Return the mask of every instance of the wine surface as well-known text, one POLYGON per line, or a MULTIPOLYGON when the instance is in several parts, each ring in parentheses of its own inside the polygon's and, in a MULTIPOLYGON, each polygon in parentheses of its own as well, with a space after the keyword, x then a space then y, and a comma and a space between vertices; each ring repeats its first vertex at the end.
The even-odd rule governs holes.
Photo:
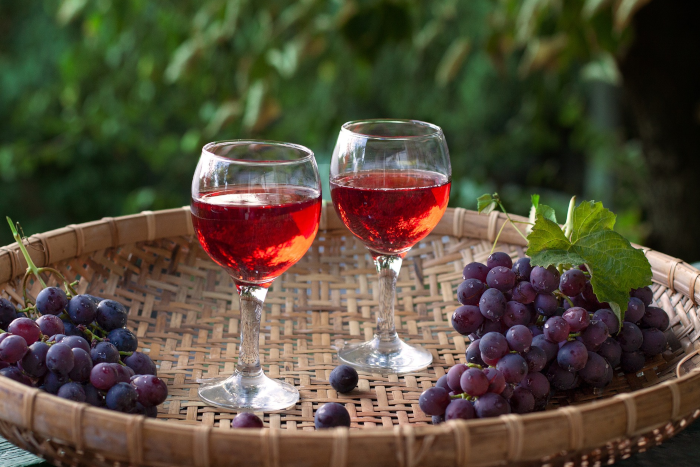
POLYGON ((332 200, 337 213, 349 230, 375 252, 382 254, 403 254, 432 231, 442 217, 448 205, 451 182, 445 175, 433 172, 418 170, 394 170, 392 171, 366 171, 340 175, 330 181, 332 200))
POLYGON ((321 196, 319 191, 305 188, 285 185, 275 185, 262 188, 236 188, 203 193, 191 202, 192 217, 195 231, 201 245, 213 260, 227 270, 238 285, 260 285, 266 287, 277 277, 299 260, 306 252, 312 243, 318 230, 321 210, 321 196))

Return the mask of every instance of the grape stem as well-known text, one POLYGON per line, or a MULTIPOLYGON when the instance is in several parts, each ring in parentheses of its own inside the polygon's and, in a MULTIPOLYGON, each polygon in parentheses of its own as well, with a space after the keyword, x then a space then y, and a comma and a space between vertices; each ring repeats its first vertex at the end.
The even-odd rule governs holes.
POLYGON ((576 332, 578 333, 570 333, 567 339, 568 341, 572 341, 576 339, 575 338, 580 336, 581 334, 581 332, 576 332))
POLYGON ((104 339, 99 337, 91 331, 90 330, 89 328, 85 327, 84 332, 85 332, 91 337, 91 341, 93 339, 98 341, 99 342, 103 341, 104 339))
POLYGON ((575 306, 573 302, 569 297, 558 290, 557 290, 554 292, 556 296, 558 296, 567 300, 571 307, 573 307, 575 306))
POLYGON ((133 352, 129 351, 119 351, 119 354, 123 356, 132 356, 133 354, 133 352))
MULTIPOLYGON (((494 199, 505 215, 510 222, 513 227, 527 243, 528 240, 527 237, 521 232, 515 224, 515 223, 510 217, 507 211, 506 211, 497 194, 494 194, 494 199)), ((503 227, 502 225, 501 230, 502 232, 503 227)), ((496 242, 498 238, 497 236, 496 240, 496 242)), ((500 232, 499 230, 499 234, 500 236, 500 232)))
POLYGON ((481 365, 473 363, 467 363, 466 365, 470 368, 484 369, 483 368, 481 365))
POLYGON ((17 230, 12 220, 8 216, 6 218, 11 229, 14 238, 27 262, 28 266, 28 271, 31 271, 37 278, 44 288, 48 287, 47 286, 39 274, 39 270, 33 262, 22 241, 22 239, 17 230))

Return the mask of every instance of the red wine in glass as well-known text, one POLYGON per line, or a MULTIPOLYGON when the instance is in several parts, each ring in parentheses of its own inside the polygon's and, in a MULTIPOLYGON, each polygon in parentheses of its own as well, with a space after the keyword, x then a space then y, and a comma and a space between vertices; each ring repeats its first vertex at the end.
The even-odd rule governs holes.
POLYGON ((312 244, 318 229, 321 210, 321 197, 317 190, 300 187, 280 185, 268 185, 263 188, 238 187, 204 193, 197 199, 192 200, 191 207, 195 231, 202 246, 212 259, 226 270, 237 283, 254 283, 267 288, 273 280, 298 261, 312 244))
POLYGON ((403 254, 432 231, 444 214, 448 203, 451 183, 446 175, 423 170, 371 170, 342 175, 330 181, 332 201, 341 219, 353 234, 360 239, 373 251, 384 254, 403 254))

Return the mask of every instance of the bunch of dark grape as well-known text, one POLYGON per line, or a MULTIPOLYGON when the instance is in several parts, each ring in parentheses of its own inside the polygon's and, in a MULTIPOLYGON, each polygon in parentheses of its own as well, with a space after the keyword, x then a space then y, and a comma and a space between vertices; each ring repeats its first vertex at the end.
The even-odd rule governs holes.
POLYGON ((71 286, 67 285, 68 294, 58 287, 47 287, 38 292, 36 303, 19 312, 8 299, 0 298, 0 375, 30 386, 38 387, 63 398, 127 413, 137 413, 153 417, 157 416, 157 406, 166 400, 168 392, 166 384, 157 377, 156 366, 149 356, 138 351, 138 337, 126 328, 127 312, 123 305, 113 300, 107 300, 84 294, 70 294, 71 286))
POLYGON ((669 317, 662 309, 652 306, 653 293, 649 287, 632 290, 622 326, 607 303, 600 303, 593 291, 585 265, 561 271, 554 267, 532 267, 529 258, 521 258, 514 263, 508 253, 496 252, 489 256, 486 264, 475 262, 465 265, 462 282, 457 289, 458 300, 462 305, 455 310, 452 319, 454 329, 472 340, 466 352, 466 364, 457 364, 438 380, 436 386, 421 393, 419 404, 424 413, 433 417, 433 424, 444 420, 492 417, 510 413, 525 413, 545 409, 554 390, 572 390, 583 384, 599 390, 611 382, 616 369, 629 373, 636 373, 644 367, 647 358, 661 354, 668 346, 664 332, 669 324, 669 317))

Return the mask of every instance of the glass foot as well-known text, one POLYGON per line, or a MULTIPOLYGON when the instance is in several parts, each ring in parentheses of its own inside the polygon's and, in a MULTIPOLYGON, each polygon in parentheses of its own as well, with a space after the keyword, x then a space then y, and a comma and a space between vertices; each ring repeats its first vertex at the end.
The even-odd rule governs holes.
POLYGON ((210 404, 235 410, 274 411, 289 408, 299 400, 299 392, 294 386, 283 381, 270 379, 261 372, 256 377, 244 376, 237 372, 229 378, 209 383, 205 383, 200 386, 198 391, 201 399, 210 404))
POLYGON ((434 361, 431 353, 421 347, 409 345, 397 337, 390 341, 382 341, 376 336, 370 341, 357 344, 347 344, 337 352, 341 362, 351 366, 358 370, 373 373, 405 373, 418 371, 426 368, 434 361))

